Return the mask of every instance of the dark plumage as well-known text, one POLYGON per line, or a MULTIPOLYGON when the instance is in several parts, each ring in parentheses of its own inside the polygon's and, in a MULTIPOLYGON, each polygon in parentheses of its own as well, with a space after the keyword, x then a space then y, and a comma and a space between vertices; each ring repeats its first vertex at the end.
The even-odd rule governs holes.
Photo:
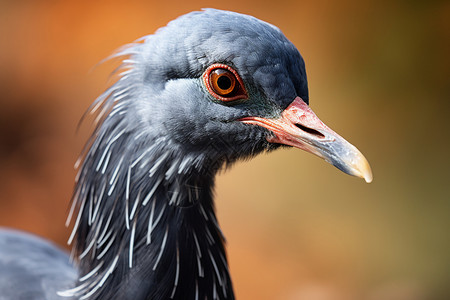
POLYGON ((47 243, 34 237, 0 230, 0 299, 198 299, 234 299, 224 246, 224 239, 215 216, 212 192, 215 174, 223 165, 276 148, 282 144, 298 147, 320 156, 347 173, 371 179, 367 163, 360 153, 318 120, 308 107, 308 91, 304 62, 298 51, 276 27, 252 17, 235 13, 209 9, 182 16, 158 31, 122 49, 115 55, 124 57, 120 79, 95 101, 92 109, 98 113, 98 124, 81 158, 69 219, 75 227, 68 241, 73 243, 72 257, 75 262, 75 269, 68 265, 66 255, 47 243), (211 68, 227 76, 216 83, 208 72, 211 68))

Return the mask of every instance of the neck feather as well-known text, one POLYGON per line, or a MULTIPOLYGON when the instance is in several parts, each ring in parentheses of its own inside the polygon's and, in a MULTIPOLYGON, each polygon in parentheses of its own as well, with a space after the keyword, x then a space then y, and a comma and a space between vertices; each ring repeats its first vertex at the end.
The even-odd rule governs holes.
POLYGON ((215 170, 208 171, 200 168, 202 158, 182 154, 179 148, 165 140, 150 136, 138 135, 130 128, 114 109, 94 133, 94 137, 79 169, 69 221, 76 210, 79 214, 73 217, 74 228, 69 241, 74 244, 72 256, 79 266, 80 276, 76 287, 60 294, 86 299, 234 299, 224 247, 224 239, 217 222, 212 195, 213 183, 215 170))

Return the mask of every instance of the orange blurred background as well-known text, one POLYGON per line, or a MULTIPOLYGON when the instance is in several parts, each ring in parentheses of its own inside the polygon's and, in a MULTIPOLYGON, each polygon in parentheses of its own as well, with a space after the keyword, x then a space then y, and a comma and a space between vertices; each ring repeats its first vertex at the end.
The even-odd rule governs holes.
MULTIPOLYGON (((374 173, 374 183, 368 185, 361 180, 345 175, 319 159, 298 150, 281 150, 235 166, 232 170, 220 175, 217 181, 216 196, 219 220, 227 237, 230 266, 238 299, 361 300, 413 300, 450 299, 450 161, 449 157, 450 69, 450 1, 374 1, 370 4, 355 0, 335 1, 229 1, 216 2, 215 7, 250 14, 278 26, 299 49, 306 61, 312 107, 322 120, 360 149, 371 163, 374 173)), ((92 127, 86 122, 76 134, 77 123, 91 102, 107 85, 107 77, 112 68, 108 64, 89 70, 119 46, 151 33, 181 14, 212 5, 208 1, 0 1, 0 225, 28 230, 64 245, 69 233, 64 226, 75 173, 73 165, 92 127)))

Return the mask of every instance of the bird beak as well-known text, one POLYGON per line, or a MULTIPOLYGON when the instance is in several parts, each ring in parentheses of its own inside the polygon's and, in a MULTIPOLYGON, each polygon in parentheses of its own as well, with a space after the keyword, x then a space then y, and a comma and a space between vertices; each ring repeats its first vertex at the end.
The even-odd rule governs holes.
POLYGON ((292 103, 283 111, 280 118, 275 119, 271 119, 259 117, 247 117, 240 119, 241 122, 260 126, 269 129, 275 135, 266 139, 271 143, 275 143, 289 145, 309 152, 322 158, 347 174, 359 177, 364 178, 367 183, 371 182, 373 177, 369 163, 360 151, 336 133, 323 123, 300 97, 296 97, 292 103))

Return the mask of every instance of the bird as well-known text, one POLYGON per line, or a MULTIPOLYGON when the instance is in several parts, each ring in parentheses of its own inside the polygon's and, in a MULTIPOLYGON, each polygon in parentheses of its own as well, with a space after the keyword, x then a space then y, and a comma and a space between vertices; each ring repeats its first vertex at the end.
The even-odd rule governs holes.
POLYGON ((214 9, 204 9, 180 16, 155 32, 121 48, 110 57, 121 61, 117 80, 98 97, 87 110, 95 116, 95 127, 76 165, 78 169, 66 225, 73 228, 68 241, 73 246, 70 255, 49 241, 25 232, 5 228, 0 231, 0 299, 146 299, 235 299, 225 247, 225 239, 216 217, 213 194, 216 173, 239 160, 249 159, 260 153, 286 147, 299 148, 320 157, 345 173, 372 181, 370 165, 360 151, 324 124, 310 108, 305 63, 298 50, 277 27, 249 15, 214 9))

